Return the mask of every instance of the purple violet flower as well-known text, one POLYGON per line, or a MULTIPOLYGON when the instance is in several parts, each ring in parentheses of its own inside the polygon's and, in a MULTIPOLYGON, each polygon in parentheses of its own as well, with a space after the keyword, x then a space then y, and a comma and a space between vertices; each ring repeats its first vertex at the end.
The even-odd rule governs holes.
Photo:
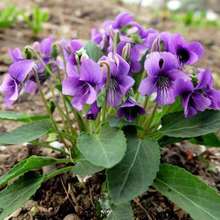
POLYGON ((33 71, 34 67, 36 67, 36 65, 33 60, 27 60, 25 59, 11 64, 8 70, 8 72, 12 78, 20 82, 24 82, 33 71))
POLYGON ((128 121, 132 121, 136 118, 137 118, 138 115, 142 115, 145 114, 145 111, 143 107, 138 104, 135 100, 129 97, 119 108, 117 113, 119 118, 125 117, 128 121))
POLYGON ((43 58, 44 61, 46 61, 51 58, 52 52, 53 38, 51 37, 49 37, 44 39, 40 42, 36 42, 33 44, 33 48, 40 53, 42 58, 43 58))
MULTIPOLYGON (((104 61, 107 62, 110 68, 110 79, 108 83, 108 88, 107 101, 109 105, 114 107, 119 105, 121 102, 122 98, 134 84, 134 79, 128 75, 130 69, 129 65, 120 55, 111 53, 107 57, 103 57, 100 62, 104 61)), ((105 68, 105 74, 104 72, 105 81, 106 83, 107 77, 107 68, 105 68)))
POLYGON ((83 46, 83 45, 80 40, 75 39, 68 42, 64 41, 62 47, 63 47, 64 57, 66 61, 66 65, 67 73, 71 75, 71 71, 73 71, 73 76, 75 71, 74 69, 77 64, 77 53, 83 46))
POLYGON ((116 17, 114 21, 105 21, 100 29, 92 29, 91 34, 91 40, 100 46, 101 49, 106 52, 113 52, 113 37, 115 34, 119 34, 119 37, 129 37, 133 35, 138 35, 142 40, 142 37, 147 37, 148 33, 143 27, 136 22, 134 20, 133 16, 126 12, 123 12, 116 17))
MULTIPOLYGON (((49 64, 52 58, 52 52, 53 38, 51 37, 49 37, 44 39, 40 42, 36 42, 33 44, 33 48, 38 52, 40 53, 41 57, 45 64, 49 64)), ((38 63, 38 67, 37 70, 39 73, 43 73, 45 71, 45 67, 42 63, 38 63)))
POLYGON ((19 48, 15 48, 13 49, 9 49, 8 53, 13 63, 16 62, 23 60, 24 58, 20 49, 19 48))
POLYGON ((140 43, 133 43, 129 38, 125 37, 121 37, 121 40, 117 47, 117 53, 122 56, 123 50, 126 46, 128 44, 132 45, 131 46, 129 57, 130 58, 126 61, 130 64, 130 72, 132 73, 136 73, 140 72, 142 68, 141 63, 140 64, 141 59, 146 52, 147 49, 145 45, 140 43))
POLYGON ((188 64, 193 64, 197 62, 202 56, 204 52, 204 49, 202 45, 198 42, 187 42, 180 34, 176 34, 172 36, 172 38, 170 46, 170 52, 175 53, 178 58, 181 65, 188 64))
POLYGON ((139 38, 140 36, 140 39, 144 39, 148 36, 149 32, 149 29, 146 29, 141 25, 134 21, 132 22, 130 22, 127 27, 127 31, 125 28, 126 31, 122 30, 124 29, 121 30, 122 34, 129 35, 127 36, 132 36, 132 34, 136 34, 139 38))
MULTIPOLYGON (((40 55, 44 63, 47 65, 51 64, 50 68, 51 68, 54 73, 57 69, 57 64, 55 64, 55 61, 52 57, 52 53, 53 39, 52 37, 49 37, 44 39, 40 42, 35 42, 33 45, 33 49, 37 51, 40 55), (54 63, 52 62, 53 61, 54 61, 54 63)), ((25 82, 24 86, 24 90, 25 92, 30 94, 34 94, 37 92, 38 88, 36 81, 35 75, 33 71, 32 70, 32 74, 29 74, 29 76, 25 82)), ((36 63, 35 70, 38 75, 38 77, 42 85, 48 78, 48 76, 45 71, 45 65, 39 61, 36 63)), ((28 60, 33 62, 35 62, 32 60, 28 60)))
POLYGON ((91 106, 86 115, 86 118, 89 120, 95 120, 97 118, 98 114, 100 111, 100 107, 98 107, 97 102, 94 102, 91 106))
POLYGON ((76 65, 77 64, 76 55, 77 51, 78 51, 83 47, 83 43, 82 45, 81 41, 77 40, 71 40, 69 44, 69 48, 68 49, 69 55, 67 59, 69 63, 74 64, 72 65, 76 65))
POLYGON ((151 37, 152 36, 155 34, 156 34, 160 33, 156 30, 152 28, 145 29, 141 26, 142 28, 142 30, 143 31, 139 32, 140 33, 140 37, 143 39, 145 39, 145 41, 149 40, 151 37))
POLYGON ((143 26, 142 26, 134 20, 134 19, 133 15, 132 15, 127 12, 122 12, 116 17, 114 21, 108 23, 112 28, 114 30, 119 30, 122 35, 124 35, 129 36, 133 34, 137 34, 140 38, 145 38, 148 34, 148 30, 145 30, 143 26))
POLYGON ((26 92, 33 90, 37 86, 35 85, 29 85, 29 82, 31 78, 32 78, 34 74, 34 70, 36 67, 35 63, 31 60, 27 60, 23 59, 24 60, 18 61, 16 62, 11 64, 8 70, 8 74, 6 76, 3 80, 1 87, 1 92, 3 93, 4 97, 4 101, 7 107, 13 104, 18 98, 23 88, 24 88, 25 93, 26 92), (28 87, 27 91, 26 90, 28 87))
POLYGON ((101 87, 103 82, 102 75, 100 68, 100 66, 92 60, 90 59, 84 59, 81 61, 81 65, 79 69, 79 73, 78 74, 76 66, 72 66, 72 69, 70 73, 68 73, 68 77, 63 81, 63 93, 64 95, 68 95, 73 97, 72 102, 73 107, 80 111, 81 111, 85 103, 86 104, 92 104, 96 101, 97 97, 97 94, 101 87))
POLYGON ((148 38, 146 43, 147 47, 151 49, 152 53, 154 51, 162 52, 164 51, 169 52, 170 44, 172 44, 171 39, 172 41, 172 36, 171 34, 167 32, 162 32, 160 33, 156 32, 152 32, 154 33, 150 34, 148 38))
POLYGON ((8 74, 4 77, 3 82, 0 87, 0 92, 3 93, 4 97, 4 104, 8 107, 9 107, 18 99, 20 92, 20 88, 19 88, 21 83, 17 80, 16 80, 8 74))
POLYGON ((182 97, 182 104, 184 108, 184 113, 185 117, 191 117, 195 115, 199 112, 205 111, 207 109, 212 109, 219 110, 220 108, 220 91, 217 90, 213 88, 213 81, 212 76, 209 70, 205 69, 200 69, 197 82, 193 83, 193 82, 189 80, 185 81, 183 79, 179 79, 177 82, 176 93, 182 97))
MULTIPOLYGON (((35 71, 37 72, 39 79, 42 84, 46 81, 47 77, 46 73, 45 72, 45 67, 42 63, 38 62, 37 65, 34 60, 24 58, 20 49, 17 48, 9 50, 9 54, 13 62, 10 66, 8 71, 12 79, 16 80, 16 82, 20 82, 22 84, 21 89, 24 89, 24 92, 32 94, 36 93, 38 87, 36 82, 35 75, 35 71)), ((41 56, 43 61, 47 64, 51 61, 52 47, 53 40, 52 37, 49 37, 44 39, 40 42, 36 42, 33 44, 33 48, 38 52, 39 52, 41 56)), ((56 68, 56 66, 54 65, 50 67, 52 67, 56 68)))
POLYGON ((153 52, 147 58, 145 62, 145 69, 148 75, 145 79, 144 78, 140 84, 139 89, 138 89, 142 96, 143 95, 151 95, 152 93, 156 93, 156 102, 160 105, 172 104, 175 100, 176 96, 175 89, 176 80, 180 78, 187 78, 187 76, 177 68, 179 68, 178 62, 175 56, 172 54, 168 52, 153 52))
POLYGON ((127 12, 123 12, 119 14, 115 19, 112 24, 113 29, 120 29, 128 25, 132 22, 134 21, 134 17, 127 12))
POLYGON ((91 31, 91 40, 98 45, 99 45, 102 50, 105 51, 105 52, 110 50, 110 48, 112 48, 113 41, 113 37, 114 31, 112 27, 112 22, 110 21, 105 21, 100 29, 94 28, 91 31))
MULTIPOLYGON (((33 71, 38 71, 38 70, 37 66, 33 60, 25 60, 27 59, 14 63, 10 66, 8 71, 12 78, 21 83, 23 85, 20 87, 24 88, 24 92, 31 94, 32 94, 36 93, 38 85, 37 87, 37 85, 35 77, 35 72, 33 71)), ((45 74, 43 73, 38 72, 37 75, 38 73, 39 80, 43 83, 45 80, 45 74)))

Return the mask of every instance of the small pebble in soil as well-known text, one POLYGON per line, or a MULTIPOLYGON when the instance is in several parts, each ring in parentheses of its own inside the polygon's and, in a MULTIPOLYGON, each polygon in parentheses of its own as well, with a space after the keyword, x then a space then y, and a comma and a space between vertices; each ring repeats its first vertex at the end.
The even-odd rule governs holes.
POLYGON ((66 216, 65 217, 63 220, 80 220, 80 219, 77 215, 73 214, 69 214, 66 216))

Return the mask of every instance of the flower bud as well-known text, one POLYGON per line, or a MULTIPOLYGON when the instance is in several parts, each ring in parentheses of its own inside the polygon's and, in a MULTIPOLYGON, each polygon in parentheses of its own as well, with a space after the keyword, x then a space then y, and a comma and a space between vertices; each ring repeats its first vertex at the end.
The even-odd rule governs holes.
POLYGON ((56 59, 59 53, 58 45, 54 44, 52 47, 52 56, 55 60, 56 59))
POLYGON ((26 47, 24 49, 24 54, 26 59, 31 59, 35 56, 33 56, 33 53, 31 49, 32 48, 26 47))
POLYGON ((125 43, 127 44, 123 47, 122 52, 122 56, 127 62, 130 58, 131 50, 131 44, 129 43, 125 43))
POLYGON ((83 48, 82 48, 76 52, 75 57, 77 63, 80 64, 83 59, 86 59, 90 57, 88 56, 86 50, 83 48))
POLYGON ((196 86, 198 84, 198 80, 197 75, 194 71, 191 76, 191 79, 194 86, 196 86))
POLYGON ((162 41, 160 37, 158 37, 154 40, 151 51, 153 52, 156 51, 161 52, 165 50, 165 46, 163 41, 162 41))
POLYGON ((113 49, 116 53, 117 46, 120 40, 120 35, 119 31, 114 31, 113 34, 113 49))

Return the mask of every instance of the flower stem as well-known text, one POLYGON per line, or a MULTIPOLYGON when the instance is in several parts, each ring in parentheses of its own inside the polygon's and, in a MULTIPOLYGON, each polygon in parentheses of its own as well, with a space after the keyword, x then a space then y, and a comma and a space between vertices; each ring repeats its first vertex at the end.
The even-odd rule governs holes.
POLYGON ((149 99, 149 96, 146 96, 145 99, 143 107, 144 107, 145 111, 147 111, 147 107, 149 99))
POLYGON ((67 66, 65 57, 64 53, 64 49, 60 46, 60 50, 63 52, 61 52, 63 61, 64 63, 64 71, 67 77, 67 67, 65 66, 67 66))
MULTIPOLYGON (((65 116, 65 115, 61 108, 58 104, 57 102, 56 105, 56 106, 60 115, 61 119, 62 117, 62 121, 64 125, 66 128, 67 127, 67 131, 68 129, 68 128, 66 125, 65 116)), ((52 94, 53 99, 56 100, 56 96, 55 93, 54 88, 51 84, 51 82, 49 86, 49 87, 52 94)))
MULTIPOLYGON (((67 105, 65 98, 62 92, 60 92, 61 98, 62 99, 65 111, 66 114, 64 114, 66 118, 67 124, 72 134, 73 133, 75 136, 77 133, 73 128, 71 123, 71 119, 67 105)), ((60 71, 58 71, 58 75, 59 83, 62 84, 62 80, 61 76, 60 71)))
POLYGON ((105 100, 104 105, 102 111, 102 120, 104 123, 106 115, 107 103, 108 94, 110 81, 111 78, 110 67, 108 63, 104 61, 103 60, 100 64, 101 67, 106 66, 107 70, 107 74, 106 85, 106 89, 105 100))
MULTIPOLYGON (((139 83, 140 84, 142 80, 143 80, 146 75, 146 73, 147 72, 143 71, 140 78, 139 83)), ((141 94, 137 91, 135 98, 137 102, 138 102, 140 95, 141 94)))
POLYGON ((50 118, 51 122, 53 126, 60 138, 62 140, 66 147, 66 144, 61 132, 60 132, 54 119, 50 109, 47 103, 47 101, 44 95, 42 88, 37 72, 35 70, 35 77, 38 87, 42 101, 45 107, 50 118))
MULTIPOLYGON (((46 109, 50 118, 52 124, 60 139, 64 144, 67 148, 68 148, 64 138, 62 134, 58 128, 55 120, 54 119, 49 107, 47 103, 47 101, 44 95, 44 93, 42 89, 41 83, 40 82, 39 77, 36 71, 35 72, 35 78, 37 83, 41 98, 46 109)), ((53 75, 50 69, 45 63, 39 55, 38 53, 33 50, 33 48, 29 47, 28 47, 34 54, 37 58, 42 64, 48 72, 52 75, 53 75)))
POLYGON ((113 52, 116 53, 117 51, 117 47, 119 39, 119 32, 115 32, 113 36, 113 52))
MULTIPOLYGON (((65 116, 65 114, 58 104, 57 103, 57 108, 60 114, 64 124, 68 129, 69 126, 70 131, 75 134, 76 134, 76 132, 73 128, 71 124, 70 116, 68 110, 65 99, 61 91, 60 93, 61 97, 63 101, 66 114, 65 116), (66 118, 66 122, 65 120, 66 118)), ((52 77, 53 75, 53 74, 49 67, 46 64, 42 59, 37 52, 36 52, 31 48, 30 48, 34 54, 44 67, 50 74, 52 77)), ((62 82, 60 71, 58 71, 58 75, 59 83, 63 83, 62 82)), ((52 94, 54 97, 55 98, 54 90, 54 86, 53 88, 51 84, 50 87, 52 94)), ((64 64, 65 66, 65 75, 66 73, 66 64, 64 64)), ((63 53, 63 59, 65 63, 64 55, 63 53)), ((73 142, 72 144, 74 144, 73 142)))
POLYGON ((157 110, 158 106, 156 103, 153 109, 153 111, 149 119, 147 126, 147 128, 150 128, 154 118, 155 114, 157 110))
POLYGON ((80 130, 81 131, 86 131, 87 129, 85 122, 81 116, 79 112, 78 112, 72 107, 71 102, 66 95, 65 97, 64 95, 64 98, 69 107, 71 107, 72 112, 74 116, 74 120, 75 119, 80 130))
MULTIPOLYGON (((86 130, 86 128, 85 124, 83 120, 80 116, 75 110, 76 109, 73 109, 68 99, 66 99, 64 95, 61 92, 61 97, 63 101, 64 107, 67 115, 69 126, 71 127, 71 131, 75 133, 76 135, 77 133, 73 128, 71 124, 71 119, 68 109, 68 105, 71 106, 72 112, 77 122, 80 129, 81 130, 86 130)), ((66 62, 64 54, 64 51, 62 47, 60 47, 60 48, 62 52, 62 56, 64 64, 64 71, 66 76, 68 75, 67 73, 66 62)), ((60 83, 62 82, 61 75, 59 71, 58 76, 60 83)), ((79 64, 77 61, 77 68, 78 72, 80 71, 79 64)))
MULTIPOLYGON (((145 119, 143 123, 144 133, 145 134, 148 130, 149 132, 149 130, 151 127, 151 125, 153 121, 155 114, 158 106, 156 103, 151 114, 149 118, 147 116, 145 119)), ((147 106, 147 102, 146 100, 150 100, 148 99, 150 98, 146 99, 145 100, 145 109, 147 106)))

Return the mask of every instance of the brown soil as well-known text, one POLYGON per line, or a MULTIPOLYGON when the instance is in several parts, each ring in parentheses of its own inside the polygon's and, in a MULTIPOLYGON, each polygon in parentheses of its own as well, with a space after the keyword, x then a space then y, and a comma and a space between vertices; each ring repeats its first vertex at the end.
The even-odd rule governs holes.
MULTIPOLYGON (((119 12, 126 10, 132 11, 136 16, 138 20, 146 26, 152 26, 161 30, 180 31, 180 26, 173 22, 171 22, 162 14, 158 17, 153 16, 152 12, 144 8, 140 9, 136 6, 126 6, 119 1, 85 0, 77 0, 73 1, 69 0, 53 0, 41 1, 12 0, 18 7, 22 8, 31 9, 35 3, 45 8, 49 11, 50 19, 45 25, 44 31, 37 38, 41 38, 48 35, 55 35, 57 39, 62 38, 78 37, 84 39, 88 39, 91 28, 98 25, 106 19, 111 18, 119 12)), ((59 176, 49 181, 43 185, 32 199, 23 208, 16 211, 11 218, 15 220, 32 219, 46 220, 77 219, 87 220, 92 219, 101 219, 102 214, 98 213, 98 201, 102 198, 101 191, 102 184, 105 176, 101 173, 90 178, 85 182, 80 181, 75 177, 68 175, 59 176)), ((183 143, 180 145, 175 145, 165 149, 162 153, 162 161, 182 166, 194 174, 202 177, 207 183, 220 189, 219 151, 213 148, 200 152, 201 148, 195 147, 188 143, 183 143)), ((152 188, 140 197, 135 199, 132 203, 136 219, 143 220, 187 220, 191 219, 188 215, 152 188)), ((181 32, 189 39, 202 41, 205 45, 206 49, 206 53, 201 65, 206 67, 210 67, 216 74, 216 78, 219 78, 220 61, 220 31, 213 27, 199 28, 181 28, 181 32)), ((7 69, 9 62, 7 51, 8 47, 22 47, 34 41, 35 40, 30 29, 25 26, 22 21, 15 26, 4 30, 0 30, 0 82, 7 69)), ((0 176, 4 173, 20 160, 34 154, 59 156, 51 151, 43 149, 35 149, 24 146, 15 146, 6 148, 0 145, 0 176)), ((13 110, 33 113, 45 111, 38 97, 34 97, 24 97, 16 104, 13 110)), ((0 122, 0 132, 11 129, 18 125, 18 123, 0 122)), ((0 104, 2 110, 3 108, 2 101, 0 96, 0 104)))

